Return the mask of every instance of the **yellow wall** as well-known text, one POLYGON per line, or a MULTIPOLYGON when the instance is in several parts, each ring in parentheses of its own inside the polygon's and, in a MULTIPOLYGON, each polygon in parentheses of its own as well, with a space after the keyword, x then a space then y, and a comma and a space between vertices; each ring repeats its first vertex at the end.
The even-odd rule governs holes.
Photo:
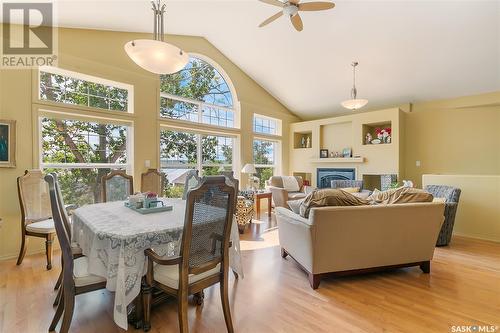
MULTIPOLYGON (((59 29, 59 67, 70 70, 134 85, 134 115, 123 114, 120 118, 134 123, 134 165, 135 187, 139 188, 140 174, 145 170, 144 161, 151 160, 151 167, 158 167, 158 140, 159 78, 141 69, 130 60, 123 50, 123 46, 127 41, 137 38, 151 38, 150 34, 145 34, 77 29, 59 29)), ((15 180, 26 169, 37 167, 38 159, 36 126, 37 113, 33 110, 39 108, 57 109, 49 103, 36 102, 36 70, 0 70, 0 119, 17 119, 17 167, 10 169, 0 169, 0 217, 4 219, 0 234, 0 258, 15 256, 19 250, 20 238, 20 217, 15 180)), ((186 51, 207 56, 221 66, 233 83, 241 106, 241 131, 228 131, 240 136, 241 144, 240 155, 242 164, 252 162, 252 117, 254 112, 264 115, 281 119, 283 128, 282 146, 287 148, 289 143, 288 129, 290 123, 299 120, 282 105, 213 46, 203 38, 186 36, 166 36, 168 41, 180 47, 186 51)), ((31 238, 28 253, 37 252, 43 250, 43 241, 31 238)), ((288 172, 288 150, 283 148, 283 172, 288 172)), ((187 125, 210 130, 208 126, 187 125)))
POLYGON ((462 191, 453 230, 454 235, 455 234, 500 242, 500 175, 423 175, 423 185, 436 184, 448 185, 460 188, 462 191))
POLYGON ((500 175, 500 92, 424 103, 413 104, 412 112, 407 113, 405 131, 405 177, 412 180, 420 185, 423 174, 459 174, 500 175), (421 167, 416 166, 416 160, 421 160, 421 167))

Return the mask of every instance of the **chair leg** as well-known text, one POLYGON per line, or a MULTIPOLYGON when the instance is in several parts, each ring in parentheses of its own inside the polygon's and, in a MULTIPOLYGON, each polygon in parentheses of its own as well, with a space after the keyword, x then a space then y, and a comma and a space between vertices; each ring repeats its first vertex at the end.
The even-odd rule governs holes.
POLYGON ((237 278, 238 280, 239 276, 238 273, 234 270, 232 270, 233 274, 236 280, 237 278))
POLYGON ((23 231, 22 236, 22 241, 20 250, 16 265, 20 265, 22 262, 25 256, 27 245, 27 238, 23 231))
MULTIPOLYGON (((59 300, 59 303, 55 313, 52 321, 49 328, 49 332, 51 332, 55 331, 55 329, 60 319, 64 309, 64 302, 63 300, 59 300)), ((60 299, 58 298, 63 296, 59 294, 62 292, 62 287, 59 291, 58 296, 55 300, 60 299)))
POLYGON ((60 288, 62 280, 62 269, 59 275, 58 279, 54 287, 54 290, 58 290, 60 288))
POLYGON ((54 307, 59 305, 61 303, 62 299, 62 290, 63 288, 62 287, 59 289, 53 304, 54 307))
POLYGON ((74 309, 75 295, 74 290, 71 294, 71 292, 64 292, 63 295, 64 309, 64 313, 61 326, 59 333, 65 333, 69 332, 69 330, 71 323, 74 309))
POLYGON ((52 245, 54 237, 54 234, 48 234, 46 240, 45 245, 46 243, 46 249, 47 265, 46 267, 48 271, 49 270, 52 268, 52 245))
POLYGON ((194 294, 193 297, 194 295, 193 299, 197 305, 201 305, 203 304, 205 295, 203 290, 199 292, 194 294))
POLYGON ((188 298, 187 291, 185 291, 179 290, 178 299, 178 313, 179 327, 179 331, 182 333, 189 333, 188 323, 187 312, 188 302, 188 298))
POLYGON ((227 329, 228 333, 233 333, 234 331, 232 323, 231 315, 230 310, 228 294, 228 273, 226 270, 223 277, 220 282, 220 290, 222 306, 227 329))
POLYGON ((141 287, 142 289, 143 315, 143 329, 145 332, 149 331, 151 327, 150 320, 151 307, 152 293, 152 289, 149 285, 144 282, 143 283, 141 287))

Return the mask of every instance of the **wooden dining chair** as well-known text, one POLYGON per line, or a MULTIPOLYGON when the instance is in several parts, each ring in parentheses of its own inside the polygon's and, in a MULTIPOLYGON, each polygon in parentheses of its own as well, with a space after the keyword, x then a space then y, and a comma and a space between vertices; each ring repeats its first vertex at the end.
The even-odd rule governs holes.
POLYGON ((21 264, 24 258, 26 252, 28 236, 45 238, 47 266, 47 270, 52 269, 52 244, 56 233, 51 213, 49 196, 47 184, 44 180, 41 170, 26 170, 24 174, 17 178, 18 195, 21 211, 21 236, 22 234, 21 247, 17 261, 17 265, 21 264))
POLYGON ((141 193, 150 192, 154 192, 160 196, 164 196, 164 174, 155 169, 148 169, 147 172, 141 174, 141 193))
POLYGON ((184 190, 182 198, 184 200, 186 200, 188 191, 198 185, 200 181, 200 177, 198 175, 198 170, 189 170, 186 175, 185 180, 184 190))
POLYGON ((54 331, 62 316, 62 321, 59 332, 64 333, 68 332, 71 324, 74 308, 75 296, 80 294, 105 288, 106 286, 106 279, 98 276, 89 274, 87 269, 88 265, 87 258, 83 256, 77 259, 73 258, 70 238, 64 225, 63 218, 65 208, 59 200, 56 190, 57 185, 53 175, 49 174, 44 177, 48 184, 51 210, 58 239, 61 247, 63 268, 62 289, 62 299, 57 308, 49 328, 49 332, 54 331))
POLYGON ((103 176, 101 180, 102 186, 102 201, 104 202, 121 201, 126 200, 128 196, 132 195, 134 193, 133 186, 133 176, 127 175, 124 170, 113 170, 108 174, 103 176))
MULTIPOLYGON (((68 206, 64 205, 64 200, 62 194, 57 177, 57 174, 53 173, 50 173, 53 177, 55 181, 55 188, 56 194, 60 207, 63 207, 61 214, 62 222, 67 234, 69 239, 72 240, 72 231, 71 220, 68 214, 68 206)), ((62 288, 60 288, 62 281, 63 273, 61 268, 61 272, 55 285, 54 290, 58 290, 58 293, 52 306, 57 306, 62 297, 62 288)), ((82 250, 80 246, 75 242, 71 241, 71 249, 73 260, 83 256, 82 250)), ((65 266, 62 262, 63 258, 61 255, 61 267, 65 266)))
POLYGON ((224 176, 209 176, 202 179, 199 185, 188 192, 186 205, 184 226, 179 256, 163 258, 159 256, 150 248, 145 251, 147 258, 147 273, 142 287, 143 299, 144 330, 147 331, 151 328, 150 317, 152 298, 152 288, 157 288, 170 295, 177 297, 178 303, 178 315, 180 331, 184 333, 188 332, 187 309, 189 295, 201 292, 206 288, 220 282, 220 292, 224 316, 228 332, 233 332, 228 296, 228 278, 229 260, 230 234, 234 208, 234 188, 226 184, 224 176))

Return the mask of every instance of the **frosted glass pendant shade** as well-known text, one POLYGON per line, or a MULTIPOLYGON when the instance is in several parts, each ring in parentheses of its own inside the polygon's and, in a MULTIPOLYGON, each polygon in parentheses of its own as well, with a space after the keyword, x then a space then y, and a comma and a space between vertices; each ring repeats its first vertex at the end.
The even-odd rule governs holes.
POLYGON ((167 43, 163 41, 144 39, 137 39, 129 42, 125 44, 124 48, 127 54, 137 65, 150 72, 158 74, 170 74, 178 72, 186 66, 189 60, 188 54, 184 52, 176 46, 167 43))
POLYGON ((368 100, 364 99, 351 99, 349 100, 343 101, 341 104, 343 107, 352 110, 356 110, 361 108, 365 106, 368 102, 368 100))

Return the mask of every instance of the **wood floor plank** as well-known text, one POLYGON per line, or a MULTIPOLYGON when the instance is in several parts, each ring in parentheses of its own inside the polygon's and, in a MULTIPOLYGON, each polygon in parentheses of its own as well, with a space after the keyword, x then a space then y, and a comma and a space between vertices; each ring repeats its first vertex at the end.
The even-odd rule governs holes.
MULTIPOLYGON (((266 332, 274 333, 315 332, 451 332, 451 325, 487 325, 500 326, 500 244, 455 236, 450 247, 436 248, 430 274, 423 274, 419 268, 408 268, 356 276, 323 279, 318 290, 311 290, 306 275, 290 257, 282 259, 279 252, 278 232, 274 218, 255 222, 242 238, 243 259, 245 278, 236 280, 231 276, 230 287, 230 304, 236 332, 266 332)), ((27 256, 21 266, 15 266, 15 260, 0 261, 0 332, 46 332, 54 312, 52 305, 55 294, 53 287, 60 270, 59 253, 55 253, 53 269, 46 272, 44 255, 27 256)), ((77 296, 71 331, 80 333, 95 332, 123 332, 113 321, 113 294, 105 290, 99 290, 88 294, 77 296)), ((190 302, 188 317, 191 332, 226 332, 218 286, 205 291, 205 303, 199 307, 190 302)), ((178 332, 177 303, 173 299, 152 310, 152 332, 178 332)), ((129 327, 130 332, 141 332, 129 327)))

